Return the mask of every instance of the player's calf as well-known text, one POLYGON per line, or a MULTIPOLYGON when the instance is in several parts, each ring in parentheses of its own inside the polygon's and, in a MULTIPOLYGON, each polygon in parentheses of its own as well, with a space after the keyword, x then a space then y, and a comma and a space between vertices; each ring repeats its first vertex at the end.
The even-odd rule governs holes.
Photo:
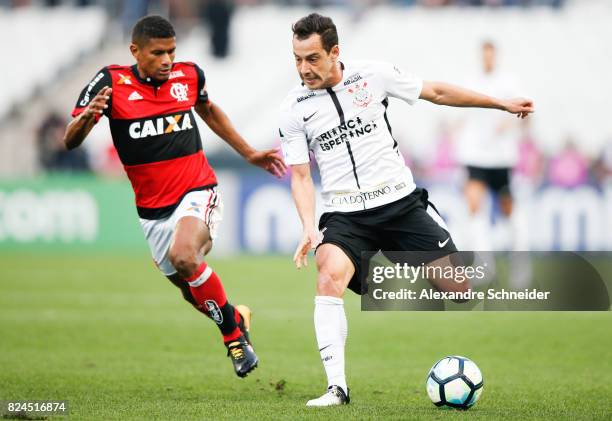
POLYGON ((191 293, 190 287, 188 283, 182 278, 178 274, 168 275, 167 277, 171 282, 174 285, 179 289, 181 293, 184 300, 191 304, 196 309, 200 310, 198 304, 191 293))
POLYGON ((244 377, 258 365, 258 359, 252 347, 248 333, 248 327, 250 323, 250 310, 243 306, 244 316, 233 306, 228 301, 222 284, 216 273, 203 261, 194 274, 185 280, 196 303, 196 307, 216 323, 223 337, 223 341, 226 346, 236 374, 240 377, 244 377))

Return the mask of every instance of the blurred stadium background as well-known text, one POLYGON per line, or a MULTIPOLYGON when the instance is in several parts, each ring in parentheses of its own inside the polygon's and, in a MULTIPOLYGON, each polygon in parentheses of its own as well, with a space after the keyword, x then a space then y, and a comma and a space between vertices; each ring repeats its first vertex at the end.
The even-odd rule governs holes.
MULTIPOLYGON (((0 248, 93 249, 145 248, 128 186, 113 148, 107 122, 103 120, 85 142, 83 150, 66 153, 60 143, 62 131, 80 89, 107 63, 132 63, 127 46, 129 28, 138 17, 146 13, 167 14, 179 29, 177 59, 196 61, 205 69, 211 97, 225 109, 245 137, 259 148, 278 146, 277 110, 286 93, 298 81, 290 48, 290 24, 315 7, 333 16, 339 28, 343 58, 388 60, 421 77, 470 86, 470 78, 481 70, 480 43, 487 38, 498 46, 499 69, 515 77, 521 93, 534 99, 538 111, 515 130, 520 157, 513 177, 518 219, 528 237, 521 248, 545 250, 608 250, 612 249, 612 119, 607 115, 612 106, 611 2, 591 0, 384 1, 297 1, 273 2, 216 0, 206 1, 11 1, 0 2, 0 33, 9 42, 5 53, 10 62, 2 66, 0 108, 0 248)), ((202 124, 204 148, 220 178, 226 205, 223 232, 215 253, 291 253, 301 229, 294 211, 286 179, 281 183, 249 167, 202 124)), ((459 246, 469 247, 465 232, 467 208, 460 192, 466 175, 456 159, 463 122, 474 110, 439 108, 422 101, 412 108, 392 99, 389 114, 394 133, 419 182, 427 187, 447 220, 459 246)))

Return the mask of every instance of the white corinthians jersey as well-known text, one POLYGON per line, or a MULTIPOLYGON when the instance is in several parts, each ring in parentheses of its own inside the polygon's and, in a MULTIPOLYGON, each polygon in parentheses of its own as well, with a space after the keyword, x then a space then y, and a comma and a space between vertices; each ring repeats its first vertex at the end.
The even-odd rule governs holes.
POLYGON ((313 153, 320 170, 324 211, 350 212, 369 209, 390 203, 410 194, 416 187, 410 170, 407 166, 392 135, 386 112, 389 97, 395 97, 412 104, 419 98, 422 87, 422 80, 403 72, 391 64, 379 62, 343 62, 343 80, 332 88, 313 90, 301 85, 292 90, 282 105, 279 131, 284 158, 287 165, 305 164, 309 162, 309 151, 313 153))

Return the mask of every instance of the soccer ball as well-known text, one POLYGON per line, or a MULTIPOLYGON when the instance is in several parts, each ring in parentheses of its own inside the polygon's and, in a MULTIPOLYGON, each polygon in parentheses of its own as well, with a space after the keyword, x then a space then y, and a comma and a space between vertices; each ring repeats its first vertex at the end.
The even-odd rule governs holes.
POLYGON ((434 364, 427 377, 426 385, 427 393, 434 404, 439 407, 450 407, 460 409, 468 409, 476 403, 482 393, 483 387, 483 380, 481 372, 475 363, 469 359, 461 356, 447 356, 434 364))

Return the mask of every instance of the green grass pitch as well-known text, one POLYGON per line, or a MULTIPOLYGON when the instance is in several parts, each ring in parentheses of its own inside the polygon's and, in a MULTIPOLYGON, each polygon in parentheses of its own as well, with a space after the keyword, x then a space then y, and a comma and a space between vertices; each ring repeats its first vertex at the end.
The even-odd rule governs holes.
POLYGON ((324 373, 318 357, 312 322, 315 268, 296 271, 289 257, 246 257, 209 260, 224 282, 231 302, 248 304, 254 311, 252 338, 261 361, 259 368, 246 379, 238 379, 233 373, 216 327, 183 301, 177 289, 158 273, 147 256, 49 256, 6 253, 0 256, 0 400, 69 400, 70 419, 128 420, 255 419, 412 419, 416 420, 489 419, 612 420, 612 318, 610 313, 393 312, 361 313, 358 297, 348 292, 345 302, 349 324, 347 372, 353 402, 349 406, 321 409, 305 407, 305 401, 321 394, 325 386, 324 373), (452 353, 472 358, 483 371, 485 385, 481 400, 467 412, 437 409, 428 399, 424 385, 427 372, 436 360, 452 353))

